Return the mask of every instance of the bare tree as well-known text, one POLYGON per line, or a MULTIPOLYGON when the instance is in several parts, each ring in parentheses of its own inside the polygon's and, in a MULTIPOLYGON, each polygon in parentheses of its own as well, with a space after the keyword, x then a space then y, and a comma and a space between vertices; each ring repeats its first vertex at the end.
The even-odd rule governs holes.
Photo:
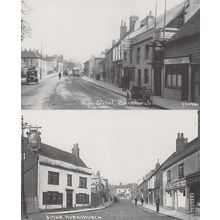
POLYGON ((30 25, 25 19, 25 15, 27 15, 30 11, 31 10, 29 6, 26 4, 25 0, 21 0, 21 41, 23 41, 25 37, 31 37, 31 29, 30 25))

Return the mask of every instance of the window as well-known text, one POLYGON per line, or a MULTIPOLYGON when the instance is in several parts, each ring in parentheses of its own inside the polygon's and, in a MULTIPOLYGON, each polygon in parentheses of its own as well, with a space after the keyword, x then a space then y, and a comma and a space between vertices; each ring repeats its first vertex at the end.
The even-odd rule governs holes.
POLYGON ((87 178, 83 177, 80 177, 79 182, 79 188, 87 188, 87 178))
POLYGON ((89 204, 89 195, 88 194, 78 193, 80 194, 76 194, 76 204, 89 204))
POLYGON ((131 48, 130 53, 130 64, 132 64, 132 60, 133 50, 131 48))
POLYGON ((47 192, 43 192, 43 204, 46 205, 53 205, 62 204, 63 202, 63 194, 55 191, 49 191, 47 192))
POLYGON ((140 47, 138 47, 137 50, 137 58, 136 56, 137 60, 136 59, 138 65, 140 62, 140 47))
POLYGON ((72 175, 68 174, 67 175, 67 186, 72 186, 72 175))
POLYGON ((166 74, 166 86, 168 87, 181 88, 182 86, 182 76, 181 74, 167 73, 166 74))
POLYGON ((50 171, 48 171, 48 184, 59 185, 59 173, 50 171))
POLYGON ((149 71, 150 70, 146 69, 144 71, 144 83, 147 84, 149 83, 149 71))
POLYGON ((168 170, 167 173, 167 183, 171 182, 171 170, 168 170))
POLYGON ((124 51, 124 63, 126 63, 127 57, 127 53, 128 52, 124 51))
POLYGON ((184 176, 184 164, 180 164, 178 168, 179 178, 185 177, 184 176))
POLYGON ((145 59, 149 59, 149 46, 147 45, 145 45, 145 59))

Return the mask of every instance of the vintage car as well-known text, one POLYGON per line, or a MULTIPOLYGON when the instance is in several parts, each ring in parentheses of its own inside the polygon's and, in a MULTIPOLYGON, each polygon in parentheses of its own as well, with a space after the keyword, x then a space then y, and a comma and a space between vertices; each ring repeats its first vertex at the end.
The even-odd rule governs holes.
POLYGON ((36 83, 37 85, 39 81, 38 77, 38 73, 37 70, 33 70, 29 69, 27 72, 27 76, 26 80, 27 84, 32 83, 36 83))

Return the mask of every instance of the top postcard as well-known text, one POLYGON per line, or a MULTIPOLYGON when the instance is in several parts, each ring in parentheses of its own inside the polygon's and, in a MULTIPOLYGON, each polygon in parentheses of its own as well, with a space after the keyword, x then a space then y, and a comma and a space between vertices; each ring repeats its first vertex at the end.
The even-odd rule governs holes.
POLYGON ((89 109, 106 110, 116 109, 121 110, 153 110, 159 109, 182 110, 199 110, 200 103, 200 0, 91 0, 21 0, 21 109, 54 109, 85 110, 89 109))

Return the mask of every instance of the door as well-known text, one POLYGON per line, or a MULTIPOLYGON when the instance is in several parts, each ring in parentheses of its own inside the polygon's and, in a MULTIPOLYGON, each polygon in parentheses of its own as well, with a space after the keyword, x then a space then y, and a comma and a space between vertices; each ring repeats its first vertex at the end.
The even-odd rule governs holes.
POLYGON ((157 96, 161 96, 161 72, 162 68, 160 67, 155 67, 154 70, 154 94, 157 96))
POLYGON ((73 198, 72 191, 68 190, 66 192, 66 200, 67 208, 71 208, 73 206, 72 202, 73 204, 73 198))
POLYGON ((138 69, 138 85, 140 88, 141 84, 141 69, 138 69))
POLYGON ((178 71, 182 74, 182 82, 181 97, 182 101, 188 101, 188 92, 189 84, 188 80, 189 76, 188 78, 189 70, 189 65, 178 65, 179 69, 178 67, 178 71))

